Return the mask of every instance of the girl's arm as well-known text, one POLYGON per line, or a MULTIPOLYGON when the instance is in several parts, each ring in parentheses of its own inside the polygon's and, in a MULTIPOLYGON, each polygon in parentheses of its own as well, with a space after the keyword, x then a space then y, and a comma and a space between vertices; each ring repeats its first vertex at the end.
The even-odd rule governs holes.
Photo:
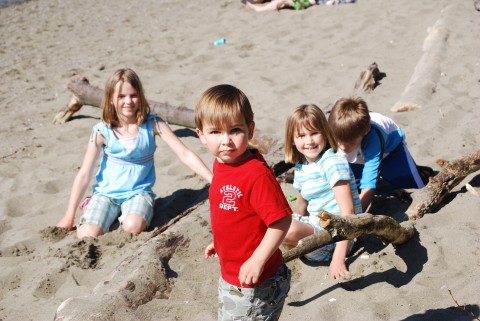
POLYGON ((102 135, 98 134, 94 135, 96 142, 89 140, 84 158, 81 166, 74 180, 68 204, 66 212, 63 218, 58 222, 56 226, 69 230, 73 229, 74 222, 77 208, 88 186, 93 173, 94 166, 102 148, 100 147, 106 142, 102 135))
MULTIPOLYGON (((344 276, 348 273, 345 262, 346 257, 348 253, 349 244, 349 240, 336 242, 336 246, 333 255, 331 263, 329 268, 330 276, 335 279, 340 278, 344 276)), ((355 210, 349 181, 343 180, 337 182, 333 188, 334 194, 340 209, 341 214, 345 216, 354 214, 355 210)))
POLYGON ((252 255, 241 267, 239 273, 239 281, 242 286, 244 284, 249 285, 256 284, 263 271, 265 264, 272 255, 280 246, 290 226, 292 219, 291 215, 288 215, 272 223, 268 228, 261 242, 252 255))
POLYGON ((295 205, 295 210, 297 214, 304 216, 308 216, 307 208, 308 204, 308 200, 307 202, 302 196, 300 192, 298 191, 297 195, 297 199, 295 205))
POLYGON ((163 121, 157 121, 160 133, 157 132, 157 128, 155 126, 155 132, 161 137, 177 156, 180 160, 196 173, 205 179, 210 183, 212 179, 212 173, 198 156, 186 146, 183 143, 173 132, 169 126, 163 121))

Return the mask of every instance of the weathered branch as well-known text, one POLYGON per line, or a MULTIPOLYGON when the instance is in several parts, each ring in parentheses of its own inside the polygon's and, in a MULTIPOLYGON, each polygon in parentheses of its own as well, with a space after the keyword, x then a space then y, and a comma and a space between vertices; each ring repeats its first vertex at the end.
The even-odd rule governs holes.
POLYGON ((451 5, 443 13, 442 17, 438 19, 428 34, 423 43, 423 48, 424 53, 418 62, 412 75, 399 100, 391 109, 393 112, 401 112, 414 110, 422 107, 423 104, 427 102, 436 90, 437 84, 441 74, 441 61, 445 52, 446 42, 449 36, 448 25, 446 21, 446 12, 453 10, 451 5))
POLYGON ((299 245, 283 254, 284 261, 287 262, 311 252, 314 250, 329 244, 343 240, 350 240, 365 235, 377 235, 383 242, 398 245, 402 244, 410 240, 414 233, 414 228, 413 223, 408 221, 399 223, 391 217, 382 215, 362 214, 347 217, 337 216, 321 210, 318 214, 320 221, 320 225, 326 230, 319 233, 317 233, 303 239, 299 245))
MULTIPOLYGON (((95 107, 100 107, 103 97, 103 90, 98 87, 93 86, 89 83, 88 79, 77 74, 76 76, 72 77, 67 87, 73 93, 73 97, 65 109, 61 111, 54 117, 53 122, 55 124, 61 124, 69 121, 78 110, 84 105, 89 105, 95 107)), ((194 119, 194 111, 184 106, 173 106, 167 103, 162 103, 149 100, 150 108, 151 106, 153 112, 158 114, 168 122, 174 124, 191 128, 195 128, 194 119)))
MULTIPOLYGON (((87 105, 100 108, 103 97, 103 90, 90 84, 87 78, 77 75, 71 78, 67 87, 74 94, 66 108, 56 114, 53 120, 53 124, 62 124, 70 120, 76 112, 80 110, 83 105, 87 105)), ((290 167, 283 163, 283 145, 279 140, 274 137, 264 134, 260 129, 256 129, 251 144, 257 148, 264 155, 267 162, 276 172, 280 173, 290 167)), ((163 103, 150 100, 149 101, 152 112, 160 116, 169 123, 190 128, 195 128, 194 110, 183 106, 174 106, 167 103, 163 103)))
POLYGON ((430 178, 429 182, 424 188, 414 191, 411 196, 412 198, 412 202, 406 212, 410 220, 414 220, 423 217, 424 214, 433 212, 445 196, 467 176, 472 173, 480 170, 480 149, 474 153, 468 156, 450 162, 442 161, 442 170, 435 176, 430 178))
POLYGON ((369 65, 367 69, 361 72, 359 77, 354 86, 354 90, 360 92, 362 91, 367 93, 373 91, 378 85, 380 80, 383 78, 384 74, 379 71, 377 63, 373 62, 373 63, 369 65))
POLYGON ((54 321, 113 320, 123 319, 122 314, 128 313, 129 310, 134 310, 155 298, 160 299, 168 298, 171 287, 165 274, 165 266, 177 248, 187 246, 189 241, 182 236, 169 235, 160 237, 152 238, 134 253, 123 260, 110 274, 106 279, 99 282, 90 295, 70 298, 64 301, 57 309, 54 321))

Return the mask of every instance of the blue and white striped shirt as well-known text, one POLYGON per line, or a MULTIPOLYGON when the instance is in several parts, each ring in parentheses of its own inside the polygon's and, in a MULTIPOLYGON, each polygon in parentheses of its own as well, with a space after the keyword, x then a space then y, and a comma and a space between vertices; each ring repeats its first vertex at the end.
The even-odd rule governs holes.
POLYGON ((293 188, 299 191, 302 196, 308 203, 307 210, 310 216, 312 223, 318 224, 317 212, 321 209, 333 214, 340 215, 341 213, 334 194, 333 188, 336 183, 343 180, 350 181, 350 185, 356 214, 362 213, 362 209, 356 186, 354 174, 350 169, 349 165, 344 155, 336 154, 332 149, 328 149, 320 158, 313 163, 307 165, 306 161, 296 164, 294 170, 294 177, 293 188))

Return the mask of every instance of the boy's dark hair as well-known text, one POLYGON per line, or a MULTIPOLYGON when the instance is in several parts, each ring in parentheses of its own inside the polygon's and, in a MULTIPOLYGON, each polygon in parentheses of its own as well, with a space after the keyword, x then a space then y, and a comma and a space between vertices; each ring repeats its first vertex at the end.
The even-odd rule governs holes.
POLYGON ((365 135, 370 128, 370 116, 368 107, 366 103, 362 98, 357 97, 355 98, 342 98, 337 100, 329 115, 328 121, 333 134, 336 140, 342 142, 349 142, 361 136, 365 135))

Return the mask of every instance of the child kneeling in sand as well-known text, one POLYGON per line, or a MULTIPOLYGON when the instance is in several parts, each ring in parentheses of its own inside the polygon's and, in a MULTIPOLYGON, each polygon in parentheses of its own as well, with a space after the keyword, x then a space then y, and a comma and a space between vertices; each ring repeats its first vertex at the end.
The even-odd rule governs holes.
POLYGON ((210 211, 213 241, 205 250, 205 258, 219 256, 221 275, 218 288, 219 298, 218 320, 255 320, 259 319, 278 320, 290 287, 290 271, 283 262, 282 254, 279 248, 291 223, 291 209, 272 171, 258 151, 249 148, 249 140, 252 139, 255 126, 251 107, 248 99, 243 92, 231 85, 218 85, 204 92, 195 108, 195 118, 196 130, 202 143, 207 145, 210 151, 215 157, 212 182, 209 191, 210 211))
MULTIPOLYGON (((355 178, 345 158, 337 153, 337 146, 325 116, 318 106, 313 105, 302 105, 294 109, 287 119, 285 139, 285 163, 295 163, 293 187, 298 191, 295 212, 291 225, 283 244, 286 249, 290 249, 296 246, 300 240, 324 229, 319 225, 318 211, 323 210, 336 215, 346 216, 361 213, 361 206, 355 183, 355 178)), ((353 241, 346 240, 325 246, 305 255, 308 260, 315 262, 330 262, 329 273, 332 278, 337 279, 344 277, 348 272, 345 262, 346 257, 353 247, 353 241)))
POLYGON ((101 106, 103 110, 102 122, 94 126, 81 167, 74 181, 66 213, 56 226, 72 230, 77 208, 89 184, 97 158, 103 152, 91 199, 85 207, 85 211, 80 220, 76 237, 81 238, 90 236, 96 237, 109 231, 111 225, 120 213, 122 213, 118 219, 125 231, 137 234, 145 230, 152 220, 155 195, 152 190, 155 180, 154 153, 156 149, 155 136, 160 136, 179 158, 184 163, 198 174, 207 180, 211 181, 211 172, 197 155, 185 146, 162 119, 150 113, 150 108, 144 94, 143 87, 137 74, 132 69, 119 69, 107 81, 101 106))
POLYGON ((363 211, 366 211, 373 199, 378 180, 380 176, 388 182, 399 188, 422 188, 434 171, 428 167, 417 167, 408 149, 404 132, 392 119, 377 113, 370 112, 365 101, 360 98, 342 98, 336 102, 329 116, 329 124, 340 149, 346 156, 355 175, 360 194, 363 211), (419 173, 418 169, 423 169, 419 173))

